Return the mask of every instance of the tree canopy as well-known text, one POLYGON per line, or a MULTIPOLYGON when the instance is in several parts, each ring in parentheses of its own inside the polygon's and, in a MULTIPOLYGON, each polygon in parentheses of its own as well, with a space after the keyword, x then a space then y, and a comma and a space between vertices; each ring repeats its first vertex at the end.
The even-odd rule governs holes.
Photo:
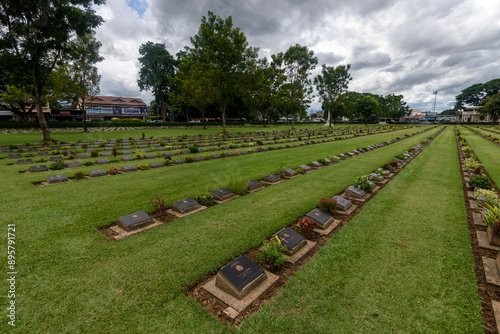
POLYGON ((308 49, 307 46, 302 46, 298 44, 289 47, 285 53, 280 52, 276 55, 272 55, 272 66, 279 71, 282 76, 282 83, 280 89, 286 98, 292 117, 292 130, 294 127, 294 120, 296 113, 300 110, 305 110, 309 102, 312 91, 310 75, 312 70, 316 67, 318 60, 313 51, 308 49))
POLYGON ((42 105, 47 88, 50 74, 58 63, 70 54, 70 43, 73 37, 89 34, 91 30, 101 24, 102 18, 96 14, 92 5, 104 4, 104 0, 68 0, 46 1, 17 0, 19 1, 0 1, 0 59, 4 64, 1 82, 13 85, 29 92, 33 99, 36 106, 37 114, 43 134, 44 142, 51 139, 48 127, 42 111, 42 105))
POLYGON ((207 16, 203 17, 197 34, 190 38, 192 47, 186 47, 181 62, 191 63, 183 66, 192 69, 203 70, 205 84, 211 87, 212 92, 210 94, 213 103, 221 115, 223 126, 223 132, 226 133, 226 112, 229 104, 239 98, 245 97, 252 91, 255 84, 258 48, 249 46, 245 35, 239 28, 233 27, 232 17, 223 19, 209 11, 207 16))
POLYGON ((328 112, 328 125, 331 126, 331 121, 334 121, 335 119, 341 113, 334 113, 338 106, 339 110, 344 105, 340 100, 337 104, 337 101, 342 94, 347 91, 349 81, 352 80, 349 70, 351 66, 350 64, 344 65, 340 65, 336 67, 327 66, 323 64, 322 67, 322 73, 314 78, 314 82, 318 91, 320 99, 322 102, 323 109, 328 112))
POLYGON ((485 101, 484 106, 483 106, 479 108, 479 112, 485 115, 488 114, 493 118, 493 123, 499 120, 500 118, 500 92, 486 98, 485 101))
POLYGON ((174 89, 173 77, 175 76, 177 62, 171 54, 166 49, 165 44, 155 43, 148 41, 140 46, 139 51, 141 55, 139 59, 141 66, 139 73, 138 85, 141 91, 144 90, 151 90, 160 102, 160 109, 163 122, 166 122, 166 107, 169 100, 169 95, 174 89))
POLYGON ((477 83, 470 86, 462 90, 461 94, 456 96, 456 104, 455 109, 459 109, 466 105, 473 106, 480 106, 485 103, 485 99, 496 94, 500 91, 500 78, 491 80, 485 83, 477 83))

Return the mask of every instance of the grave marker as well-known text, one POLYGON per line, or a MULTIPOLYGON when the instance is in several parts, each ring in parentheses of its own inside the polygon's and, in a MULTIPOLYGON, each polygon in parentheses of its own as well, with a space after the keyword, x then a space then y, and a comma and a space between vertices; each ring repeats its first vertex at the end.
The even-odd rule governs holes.
POLYGON ((271 174, 267 175, 262 179, 266 182, 271 183, 275 183, 281 180, 280 176, 279 176, 275 174, 271 174))
POLYGON ((274 235, 279 238, 282 245, 286 246, 285 254, 291 256, 294 254, 308 243, 304 237, 288 227, 283 229, 274 235))
POLYGON ((312 168, 306 165, 302 165, 298 166, 303 170, 305 171, 303 172, 308 172, 312 170, 312 168))
POLYGON ((318 223, 318 227, 323 230, 325 229, 332 224, 334 220, 333 217, 325 213, 318 209, 314 209, 306 215, 308 217, 312 219, 318 223))
POLYGON ((48 168, 44 165, 40 165, 38 166, 31 166, 29 170, 31 171, 29 172, 39 172, 48 171, 48 168))
POLYGON ((352 185, 346 189, 346 194, 353 197, 358 198, 363 198, 366 194, 366 192, 365 191, 352 185))
POLYGON ((160 162, 152 162, 154 163, 150 163, 149 166, 151 168, 157 168, 164 167, 164 164, 160 162))
POLYGON ((107 174, 105 170, 101 169, 97 170, 93 170, 89 172, 89 176, 92 177, 98 177, 107 176, 107 174))
POLYGON ((123 166, 122 169, 123 172, 131 172, 138 171, 138 168, 136 166, 132 165, 128 166, 123 166))
POLYGON ((251 191, 261 188, 263 186, 260 183, 254 180, 248 180, 247 182, 248 186, 248 190, 251 191))
POLYGON ((352 202, 340 196, 334 196, 336 197, 332 197, 337 201, 337 209, 341 211, 345 211, 349 210, 352 206, 352 202))
POLYGON ((187 199, 180 200, 173 203, 172 206, 173 210, 182 214, 190 212, 198 209, 202 206, 192 198, 185 198, 187 199))
POLYGON ((47 178, 47 182, 50 184, 65 182, 69 181, 69 179, 64 174, 62 175, 48 176, 47 178))
POLYGON ((320 162, 316 161, 314 161, 310 163, 309 166, 315 168, 319 168, 323 167, 323 166, 320 162))
POLYGON ((61 156, 53 156, 55 157, 50 157, 49 160, 52 161, 62 161, 63 159, 63 157, 61 156))
POLYGON ((285 169, 283 172, 284 175, 288 177, 293 177, 298 175, 298 172, 294 171, 296 170, 290 169, 285 169))
POLYGON ((89 158, 89 155, 87 154, 78 154, 76 157, 79 159, 84 159, 89 158))
POLYGON ((97 159, 95 163, 98 164, 106 164, 110 163, 110 160, 106 159, 97 159))
POLYGON ((240 300, 242 299, 263 281, 267 278, 267 276, 263 269, 260 267, 245 255, 243 255, 220 269, 216 277, 215 285, 219 288, 240 300))
POLYGON ((119 225, 127 231, 133 230, 144 226, 152 222, 154 220, 144 211, 140 211, 135 213, 120 217, 118 223, 119 221, 119 225))
POLYGON ((66 163, 66 167, 71 168, 80 167, 83 165, 80 162, 76 161, 71 161, 73 162, 68 162, 66 163))
POLYGON ((31 159, 19 159, 21 160, 17 160, 17 164, 32 164, 33 162, 33 160, 31 159))
POLYGON ((227 188, 223 187, 224 188, 217 189, 211 192, 211 193, 215 200, 222 201, 228 200, 229 199, 235 196, 235 194, 227 188))

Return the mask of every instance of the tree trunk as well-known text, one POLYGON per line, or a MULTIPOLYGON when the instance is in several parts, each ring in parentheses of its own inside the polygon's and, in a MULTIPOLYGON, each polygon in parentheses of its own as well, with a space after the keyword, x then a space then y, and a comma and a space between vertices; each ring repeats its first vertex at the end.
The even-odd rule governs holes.
POLYGON ((48 126, 43 113, 42 106, 42 98, 38 92, 34 94, 34 98, 36 107, 37 115, 42 132, 43 136, 43 142, 47 143, 52 140, 48 126))
POLYGON ((222 123, 223 129, 223 133, 226 134, 227 134, 226 125, 226 106, 221 106, 222 123))
POLYGON ((161 108, 160 106, 161 111, 162 121, 165 122, 166 122, 166 107, 163 94, 160 91, 161 101, 161 108))

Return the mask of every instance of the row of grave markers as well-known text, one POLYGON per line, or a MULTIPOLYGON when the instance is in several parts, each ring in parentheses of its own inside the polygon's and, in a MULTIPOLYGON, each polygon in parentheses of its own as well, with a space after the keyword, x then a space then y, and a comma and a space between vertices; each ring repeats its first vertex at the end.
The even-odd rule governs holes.
MULTIPOLYGON (((483 221, 483 215, 486 210, 482 205, 486 200, 480 197, 476 200, 474 197, 474 192, 476 189, 470 186, 469 182, 472 177, 476 176, 475 171, 470 170, 466 167, 464 154, 461 149, 463 146, 457 136, 457 145, 459 154, 459 158, 461 166, 461 175, 464 182, 467 194, 467 198, 469 206, 472 212, 469 212, 470 218, 473 222, 476 229, 477 243, 478 247, 485 250, 496 252, 496 257, 492 258, 485 256, 481 256, 482 266, 487 284, 492 285, 494 291, 500 287, 500 244, 497 236, 495 236, 491 228, 486 226, 483 221)), ((497 333, 500 333, 500 301, 491 298, 491 302, 493 310, 493 315, 495 319, 497 333)), ((489 178, 487 174, 483 169, 480 174, 489 178)), ((488 296, 496 295, 493 293, 488 293, 488 296)), ((474 155, 478 161, 480 160, 474 155)), ((473 154, 472 148, 471 153, 473 154)))
MULTIPOLYGON (((224 314, 233 320, 237 317, 278 280, 278 276, 265 270, 258 265, 244 254, 221 268, 217 273, 203 288, 226 307, 224 314)), ((273 237, 279 238, 281 243, 286 246, 285 254, 289 256, 289 262, 296 263, 314 247, 315 243, 305 239, 305 237, 291 229, 287 227, 277 232, 273 237)), ((333 197, 337 200, 337 214, 342 215, 349 215, 356 209, 356 205, 346 198, 346 195, 351 195, 361 202, 367 200, 370 195, 351 185, 342 195, 333 197)), ((340 221, 318 209, 314 209, 305 215, 318 223, 318 227, 315 232, 326 235, 330 234, 340 221)), ((119 223, 123 228, 133 229, 138 225, 150 223, 152 219, 146 212, 142 211, 129 215, 120 217, 119 223)), ((193 199, 189 198, 174 202, 172 208, 180 214, 187 214, 191 212, 195 212, 200 209, 200 205, 193 199)), ((400 164, 396 172, 405 165, 425 147, 420 144, 414 147, 414 152, 403 152, 408 160, 400 164)), ((386 179, 377 173, 371 173, 371 181, 387 181, 396 174, 388 173, 386 179)), ((432 137, 434 138, 442 132, 441 130, 432 137)), ((226 195, 226 190, 220 189, 226 195)), ((218 189, 211 193, 217 193, 218 189)), ((430 138, 426 144, 428 145, 430 138)))
MULTIPOLYGON (((47 177, 46 183, 40 183, 43 185, 66 182, 70 180, 64 173, 59 175, 51 176, 47 177)), ((363 149, 355 150, 344 154, 333 157, 339 161, 354 156, 363 152, 363 149)), ((89 171, 89 178, 108 176, 108 174, 102 169, 89 171)), ((306 172, 313 168, 319 168, 323 166, 320 162, 314 161, 308 166, 304 165, 298 166, 306 172)), ((138 171, 139 169, 134 165, 120 167, 123 173, 138 171)), ((39 166, 34 166, 30 167, 30 172, 37 172, 46 171, 49 169, 44 165, 39 166)), ((265 148, 261 148, 261 151, 254 149, 250 151, 240 151, 240 155, 244 155, 252 153, 265 152, 269 150, 265 148)), ((166 166, 160 162, 153 162, 148 165, 148 168, 160 168, 166 166)), ((273 183, 277 181, 275 176, 269 175, 264 178, 265 182, 273 183)), ((76 162, 70 162, 66 164, 68 168, 80 167, 82 163, 76 162)), ((107 159, 97 159, 95 163, 101 165, 112 163, 107 159)), ((175 159, 171 162, 175 165, 186 164, 186 161, 182 159, 175 159)), ((299 174, 295 171, 289 170, 285 170, 285 175, 291 177, 299 174)), ((198 162, 205 161, 205 158, 201 157, 194 157, 192 162, 198 162)), ((404 138, 408 138, 430 130, 433 128, 429 128, 404 138)), ((221 155, 216 154, 211 155, 211 159, 220 159, 221 155)), ((226 153, 226 157, 231 157, 236 156, 233 152, 226 153)), ((390 144, 402 139, 397 138, 389 141, 390 144)), ((328 164, 334 163, 326 157, 326 160, 328 164)), ((376 145, 385 146, 387 142, 384 142, 376 145)), ((375 146, 373 145, 368 147, 369 150, 373 149, 375 146)), ((303 144, 304 147, 307 144, 303 144)))
MULTIPOLYGON (((242 255, 221 268, 217 273, 203 288, 226 307, 224 314, 233 320, 240 314, 277 281, 278 277, 262 268, 246 256, 242 255)), ((287 249, 284 253, 290 257, 289 262, 296 263, 316 245, 291 228, 287 227, 274 234, 272 238, 277 237, 287 249)), ((342 222, 316 208, 305 216, 317 222, 319 227, 313 230, 318 233, 328 235, 342 222)), ((355 194, 357 199, 367 200, 370 195, 358 188, 351 186, 342 195, 333 197, 337 200, 339 215, 349 215, 357 208, 351 201, 345 198, 345 194, 355 194)), ((414 153, 406 152, 407 161, 398 166, 398 170, 403 167, 425 147, 419 144, 415 148, 414 153)), ((396 174, 390 173, 387 177, 386 182, 396 174)), ((439 131, 433 138, 443 132, 439 131)))

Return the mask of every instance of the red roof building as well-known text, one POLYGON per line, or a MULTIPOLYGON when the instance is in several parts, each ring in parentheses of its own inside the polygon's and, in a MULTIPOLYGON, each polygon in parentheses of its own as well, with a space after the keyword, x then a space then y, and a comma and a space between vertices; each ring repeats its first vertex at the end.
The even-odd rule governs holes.
POLYGON ((146 103, 140 98, 117 97, 111 96, 90 96, 85 99, 85 104, 87 108, 87 115, 90 120, 108 120, 112 118, 144 118, 148 116, 146 103))

